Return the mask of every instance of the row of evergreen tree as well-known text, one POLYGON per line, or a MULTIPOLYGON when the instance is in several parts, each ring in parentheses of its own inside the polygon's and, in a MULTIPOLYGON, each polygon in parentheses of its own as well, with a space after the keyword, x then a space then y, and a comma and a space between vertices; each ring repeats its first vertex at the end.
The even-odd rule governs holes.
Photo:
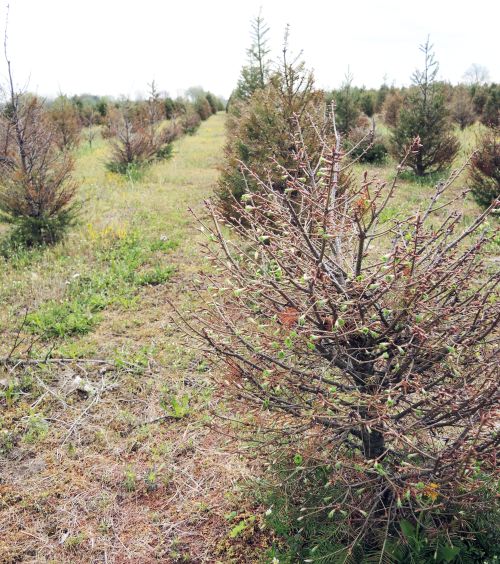
POLYGON ((9 254, 13 246, 30 246, 57 242, 75 222, 80 205, 77 196, 78 184, 72 177, 74 162, 73 150, 85 139, 91 148, 97 133, 109 139, 112 147, 111 157, 107 165, 111 171, 136 176, 144 166, 156 160, 167 158, 171 153, 173 141, 181 135, 194 133, 202 121, 226 107, 222 100, 198 87, 189 89, 185 97, 174 99, 159 93, 153 81, 147 100, 133 101, 126 99, 114 100, 103 97, 88 95, 69 97, 61 94, 54 100, 45 100, 31 93, 16 89, 8 60, 9 81, 5 89, 6 96, 0 104, 0 221, 11 224, 13 228, 2 245, 9 254))
MULTIPOLYGON (((260 14, 252 23, 252 43, 248 51, 248 64, 243 67, 236 87, 228 103, 228 142, 226 148, 226 159, 220 182, 219 195, 229 214, 234 213, 234 199, 239 200, 249 181, 241 176, 242 165, 260 173, 267 167, 271 156, 288 170, 293 159, 293 140, 298 124, 313 153, 317 144, 315 131, 310 130, 310 117, 322 115, 324 130, 332 126, 327 112, 334 106, 336 127, 342 134, 344 147, 352 157, 364 162, 383 162, 390 155, 399 162, 406 151, 409 143, 418 136, 419 141, 406 165, 416 177, 434 177, 451 166, 460 148, 456 127, 463 129, 477 121, 491 129, 477 139, 478 151, 472 161, 474 167, 482 159, 490 164, 481 168, 490 170, 488 196, 479 195, 480 204, 490 203, 500 192, 495 178, 498 173, 498 129, 500 122, 500 85, 484 83, 485 73, 477 74, 470 83, 453 86, 438 79, 439 66, 429 39, 420 47, 423 57, 423 66, 412 74, 410 87, 398 88, 386 86, 370 90, 354 86, 352 75, 348 75, 340 88, 334 91, 324 92, 315 87, 313 74, 306 67, 301 58, 290 55, 287 31, 281 57, 278 62, 271 62, 268 42, 269 28, 260 14)), ((473 183, 473 193, 483 192, 485 187, 473 183)), ((276 187, 280 189, 280 179, 275 178, 276 187)))

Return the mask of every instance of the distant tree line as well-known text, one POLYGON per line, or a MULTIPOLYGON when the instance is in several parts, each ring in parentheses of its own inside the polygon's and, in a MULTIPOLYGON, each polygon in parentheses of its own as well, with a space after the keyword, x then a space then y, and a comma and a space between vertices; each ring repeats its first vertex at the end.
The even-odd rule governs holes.
MULTIPOLYGON (((240 77, 228 103, 228 142, 226 146, 226 160, 220 182, 219 194, 230 216, 235 214, 234 200, 238 201, 251 180, 241 177, 241 167, 246 166, 260 172, 268 167, 270 155, 287 168, 292 158, 297 119, 304 136, 310 129, 310 118, 323 114, 326 131, 331 118, 326 117, 333 107, 336 127, 341 136, 344 151, 355 161, 370 163, 383 163, 391 156, 399 162, 409 145, 418 136, 419 143, 405 162, 405 167, 411 175, 432 180, 451 166, 460 148, 457 132, 477 122, 490 129, 491 135, 477 135, 478 153, 470 163, 473 168, 480 165, 481 156, 489 155, 488 163, 481 167, 481 175, 489 174, 492 179, 498 178, 498 134, 500 123, 500 84, 488 83, 488 72, 482 67, 474 64, 465 74, 463 83, 452 85, 437 79, 439 67, 429 40, 421 46, 423 65, 411 75, 411 86, 398 88, 384 84, 377 89, 355 86, 352 74, 348 71, 341 86, 336 90, 324 92, 315 87, 313 75, 298 58, 291 57, 285 40, 283 55, 276 64, 269 60, 268 27, 260 14, 252 23, 251 46, 247 51, 248 61, 242 68, 240 77)), ((500 195, 500 189, 496 180, 489 186, 487 196, 479 196, 478 174, 471 174, 470 184, 477 201, 482 205, 500 195)), ((314 134, 306 144, 312 151, 314 134)), ((277 189, 285 183, 276 178, 277 189)))

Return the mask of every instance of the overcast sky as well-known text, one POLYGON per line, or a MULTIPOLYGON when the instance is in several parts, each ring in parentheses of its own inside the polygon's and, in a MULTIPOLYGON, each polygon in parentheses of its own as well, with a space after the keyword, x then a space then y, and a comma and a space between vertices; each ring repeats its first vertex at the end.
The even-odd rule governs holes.
MULTIPOLYGON (((154 78, 159 89, 175 96, 190 86, 201 85, 217 94, 228 96, 236 83, 250 43, 250 19, 261 10, 271 29, 270 35, 274 56, 278 57, 286 24, 290 24, 290 43, 293 51, 303 50, 303 57, 309 67, 314 69, 318 87, 331 88, 340 85, 348 67, 353 75, 355 84, 378 87, 386 76, 389 83, 407 84, 412 71, 422 63, 418 47, 430 34, 440 66, 440 77, 456 84, 472 62, 488 67, 492 81, 500 82, 500 2, 496 0, 342 0, 65 0, 10 0, 9 35, 8 45, 16 82, 22 86, 29 78, 29 89, 43 95, 52 95, 60 91, 69 94, 88 92, 104 95, 124 95, 134 97, 147 90, 147 84, 154 78)), ((1 76, 5 78, 6 67, 3 59, 0 64, 1 76)), ((4 3, 0 22, 4 28, 6 8, 4 3)))

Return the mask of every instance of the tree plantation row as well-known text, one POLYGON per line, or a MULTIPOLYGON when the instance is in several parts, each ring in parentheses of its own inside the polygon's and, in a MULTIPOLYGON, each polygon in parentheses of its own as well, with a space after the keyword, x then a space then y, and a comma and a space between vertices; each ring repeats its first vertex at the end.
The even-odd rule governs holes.
POLYGON ((487 71, 476 64, 458 86, 439 80, 439 64, 429 38, 420 48, 421 66, 412 73, 410 87, 357 88, 349 74, 337 91, 322 91, 301 55, 293 55, 287 28, 279 57, 271 59, 268 25, 260 15, 253 20, 248 59, 227 103, 198 87, 176 100, 159 93, 153 81, 146 100, 115 100, 85 95, 48 101, 16 89, 9 61, 7 92, 0 111, 0 219, 6 223, 1 246, 2 287, 0 375, 0 463, 7 476, 0 521, 5 562, 145 562, 394 564, 495 563, 500 555, 498 490, 499 338, 500 86, 488 82, 487 71))
POLYGON ((183 134, 193 135, 202 121, 223 108, 222 102, 211 94, 195 88, 191 92, 191 101, 160 96, 153 81, 148 99, 141 102, 126 100, 112 102, 94 97, 74 97, 70 99, 63 95, 49 103, 32 94, 15 89, 9 62, 9 94, 4 101, 0 123, 2 185, 0 189, 0 219, 13 225, 7 244, 28 246, 57 243, 77 218, 79 205, 76 195, 78 187, 71 175, 73 168, 72 151, 84 140, 91 147, 99 129, 103 138, 109 139, 113 150, 106 167, 113 172, 136 177, 146 165, 169 157, 173 141, 183 134))

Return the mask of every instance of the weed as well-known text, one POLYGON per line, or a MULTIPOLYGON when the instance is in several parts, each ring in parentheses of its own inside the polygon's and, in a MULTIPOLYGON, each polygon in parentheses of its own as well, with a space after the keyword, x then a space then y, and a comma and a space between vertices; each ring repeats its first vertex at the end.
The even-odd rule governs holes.
POLYGON ((435 186, 439 182, 448 177, 450 172, 448 168, 444 170, 435 172, 428 173, 423 176, 418 176, 414 171, 410 170, 401 171, 400 176, 401 180, 407 181, 419 186, 435 186))
POLYGON ((27 321, 30 330, 47 338, 87 334, 98 324, 101 318, 100 312, 110 305, 117 305, 121 307, 129 307, 134 304, 135 293, 140 286, 162 284, 169 280, 173 272, 173 267, 157 265, 140 273, 136 272, 152 258, 151 242, 145 241, 134 232, 119 239, 111 241, 104 241, 103 245, 97 249, 96 253, 100 267, 96 271, 85 274, 75 273, 67 283, 67 298, 62 300, 49 300, 28 316, 27 321))
POLYGON ((104 518, 100 521, 98 529, 100 533, 105 535, 109 533, 112 529, 112 525, 109 520, 104 518))
POLYGON ((164 236, 157 240, 152 241, 150 248, 152 252, 160 251, 164 252, 176 249, 179 245, 177 241, 169 239, 164 236))
POLYGON ((110 172, 123 175, 127 177, 130 182, 139 182, 142 178, 144 174, 144 166, 139 163, 135 162, 127 163, 119 163, 111 162, 106 164, 106 167, 110 172))
POLYGON ((80 546, 86 539, 86 537, 84 533, 78 533, 77 535, 69 536, 64 540, 64 546, 70 550, 76 551, 80 546))
POLYGON ((2 390, 0 390, 0 398, 4 398, 8 408, 12 407, 15 402, 19 398, 20 394, 19 383, 16 379, 10 379, 2 390))
POLYGON ((131 467, 127 467, 126 471, 125 469, 123 484, 124 488, 127 492, 132 492, 136 490, 137 484, 137 476, 135 471, 131 467))
POLYGON ((158 486, 158 474, 156 469, 154 468, 150 468, 147 472, 144 479, 146 486, 147 491, 150 492, 157 490, 158 486))
POLYGON ((30 444, 34 444, 39 442, 43 440, 46 436, 48 432, 49 426, 47 421, 38 414, 33 414, 28 417, 26 431, 23 438, 23 441, 30 444))
POLYGON ((233 527, 229 533, 229 538, 233 539, 239 536, 252 525, 255 521, 256 517, 255 516, 251 516, 247 518, 242 520, 238 524, 233 527))
POLYGON ((15 438, 13 433, 7 429, 0 429, 0 455, 6 455, 13 449, 15 442, 15 438))
POLYGON ((185 417, 190 413, 190 409, 189 404, 190 398, 188 394, 184 394, 181 396, 177 396, 165 388, 160 399, 160 405, 168 417, 169 416, 178 419, 185 417))
POLYGON ((157 266, 153 269, 137 275, 137 283, 139 286, 152 285, 158 285, 166 283, 170 279, 172 274, 174 271, 174 267, 170 266, 165 267, 157 266))

